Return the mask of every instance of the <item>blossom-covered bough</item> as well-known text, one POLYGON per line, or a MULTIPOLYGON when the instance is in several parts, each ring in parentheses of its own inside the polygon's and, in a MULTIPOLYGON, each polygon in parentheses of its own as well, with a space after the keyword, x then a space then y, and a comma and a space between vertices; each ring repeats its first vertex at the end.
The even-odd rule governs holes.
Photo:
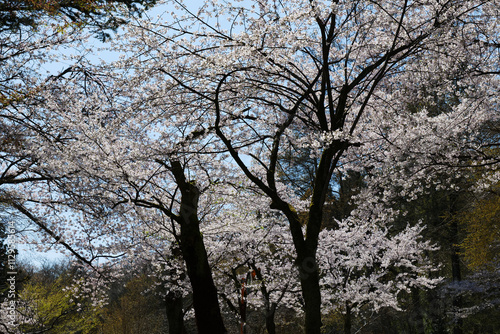
POLYGON ((296 281, 278 288, 272 280, 289 275, 290 265, 272 266, 268 258, 293 259, 299 284, 307 334, 320 333, 322 308, 342 307, 346 313, 363 307, 397 307, 397 294, 410 286, 433 287, 438 281, 424 277, 429 268, 423 253, 433 249, 433 244, 418 242, 420 225, 393 232, 390 225, 400 213, 390 207, 399 195, 410 200, 424 194, 427 188, 453 187, 465 169, 480 165, 485 175, 483 188, 498 181, 498 158, 485 149, 490 143, 480 136, 485 124, 498 121, 498 3, 494 1, 316 1, 294 0, 278 2, 261 0, 249 2, 208 1, 196 11, 179 1, 165 1, 174 9, 163 18, 134 20, 112 43, 113 50, 124 53, 121 60, 100 66, 79 64, 48 83, 37 99, 20 107, 27 117, 18 121, 36 138, 28 151, 42 168, 61 177, 25 190, 25 198, 42 214, 54 220, 51 229, 68 244, 77 244, 91 259, 121 257, 130 254, 169 254, 179 246, 191 287, 192 293, 199 332, 225 333, 218 293, 227 304, 235 291, 226 284, 234 269, 243 265, 270 276, 259 294, 271 317, 274 303, 295 304, 296 281), (356 209, 344 220, 334 221, 329 230, 322 230, 326 201, 334 184, 333 175, 353 170, 364 174, 365 187, 355 198, 356 209), (314 163, 309 191, 300 193, 282 180, 289 171, 282 156, 305 156, 314 163), (257 234, 264 241, 253 244, 241 230, 260 231, 258 210, 280 219, 257 234), (271 232, 286 219, 288 235, 279 241, 289 246, 267 252, 275 232, 271 232), (231 218, 231 212, 242 211, 242 193, 252 194, 251 210, 231 218), (40 128, 27 126, 32 121, 40 128), (395 267, 399 274, 390 276, 395 267))
MULTIPOLYGON (((342 2, 304 1, 271 2, 258 1, 251 6, 245 4, 209 2, 196 13, 189 11, 181 2, 175 2, 184 15, 172 23, 155 25, 138 23, 127 38, 143 57, 135 63, 149 73, 151 82, 176 85, 179 90, 164 91, 156 97, 166 100, 181 99, 197 112, 205 111, 208 122, 199 130, 215 132, 221 144, 248 179, 270 199, 272 208, 280 211, 287 217, 294 244, 303 297, 307 333, 318 333, 321 325, 320 273, 316 257, 323 210, 332 175, 337 168, 370 168, 373 182, 379 186, 372 195, 389 194, 400 186, 417 190, 440 166, 461 167, 455 163, 465 150, 469 154, 480 151, 469 145, 477 133, 475 127, 497 116, 495 92, 498 70, 494 61, 497 19, 496 3, 470 1, 428 2, 410 1, 377 3, 369 1, 342 2), (306 218, 301 220, 293 199, 277 185, 280 153, 286 150, 298 151, 311 148, 318 162, 306 218), (465 89, 462 97, 444 113, 435 116, 429 111, 412 111, 409 104, 433 95, 461 94, 456 85, 465 89), (407 175, 379 175, 394 170, 407 170, 406 163, 417 169, 407 175), (404 145, 391 140, 398 126, 406 128, 396 136, 404 145), (404 146, 418 150, 404 150, 404 146)), ((479 153, 473 156, 486 164, 493 161, 479 153)), ((390 196, 384 196, 381 200, 388 203, 390 196)))

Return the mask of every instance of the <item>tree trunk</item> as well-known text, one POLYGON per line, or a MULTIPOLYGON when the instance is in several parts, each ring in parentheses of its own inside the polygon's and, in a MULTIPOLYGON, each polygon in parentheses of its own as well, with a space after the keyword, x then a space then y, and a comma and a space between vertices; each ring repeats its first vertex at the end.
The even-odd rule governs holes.
POLYGON ((199 226, 199 220, 197 214, 198 201, 200 192, 193 181, 186 182, 184 172, 179 162, 174 161, 172 164, 172 171, 181 191, 181 201, 179 222, 181 226, 181 248, 193 292, 193 304, 198 333, 203 334, 222 334, 227 333, 223 322, 217 295, 217 291, 213 280, 210 265, 209 267, 208 257, 199 226))
MULTIPOLYGON (((454 220, 451 225, 452 241, 453 242, 452 249, 451 259, 452 271, 452 281, 457 283, 461 281, 461 269, 459 252, 460 250, 458 246, 456 246, 459 242, 459 238, 458 223, 454 220)), ((462 334, 463 332, 462 328, 463 322, 460 317, 453 328, 453 334, 462 334)), ((462 298, 459 294, 459 296, 454 296, 452 301, 453 307, 458 309, 462 307, 462 298)))
POLYGON ((274 317, 275 316, 276 304, 273 303, 270 307, 266 309, 266 313, 265 317, 266 323, 266 327, 268 334, 275 334, 276 332, 274 317))
POLYGON ((182 298, 178 297, 173 294, 169 293, 166 297, 165 301, 169 332, 171 334, 185 334, 186 332, 183 319, 182 298))
POLYGON ((346 302, 346 313, 344 317, 344 334, 350 334, 351 332, 351 308, 348 302, 346 302))
POLYGON ((286 204, 281 206, 290 223, 290 228, 297 256, 295 262, 299 272, 299 276, 304 303, 305 323, 305 334, 320 334, 322 325, 321 318, 321 292, 319 282, 319 268, 316 259, 317 242, 322 220, 322 205, 315 204, 311 206, 309 213, 309 218, 307 226, 307 236, 305 239, 302 230, 302 224, 295 210, 292 210, 290 205, 286 204))
POLYGON ((414 333, 421 333, 425 332, 425 327, 424 318, 422 312, 422 307, 420 299, 420 292, 418 288, 413 287, 411 290, 411 301, 412 301, 410 310, 409 325, 409 330, 414 333))
POLYGON ((262 281, 260 289, 265 299, 265 317, 266 329, 269 334, 276 334, 275 321, 274 319, 276 310, 278 304, 281 300, 285 293, 286 287, 281 296, 278 300, 278 302, 271 302, 270 297, 270 292, 268 291, 261 272, 260 269, 255 266, 255 263, 251 263, 251 266, 258 280, 262 281))
MULTIPOLYGON (((181 226, 181 247, 193 291, 193 303, 198 331, 201 334, 205 333, 209 334, 226 333, 221 314, 215 285, 212 278, 211 269, 208 262, 208 258, 199 227, 199 223, 197 215, 193 213, 183 219, 181 226)), ((190 199, 198 196, 197 191, 193 186, 190 192, 194 195, 190 199)), ((186 208, 184 202, 181 206, 181 211, 186 208)), ((197 199, 189 202, 194 205, 197 199)), ((183 216, 187 212, 184 210, 183 216)), ((183 195, 183 203, 185 196, 183 195)))
POLYGON ((322 324, 321 321, 321 296, 319 282, 319 269, 317 265, 315 257, 311 256, 301 257, 299 264, 299 271, 302 293, 304 301, 305 323, 305 334, 320 334, 322 324))
POLYGON ((319 269, 316 258, 316 254, 320 232, 323 220, 323 213, 325 201, 329 190, 329 185, 332 175, 332 167, 335 167, 343 151, 342 146, 333 146, 326 149, 322 154, 317 170, 313 188, 306 227, 306 232, 305 237, 301 231, 301 223, 298 215, 287 215, 290 222, 290 225, 297 256, 302 293, 304 299, 305 323, 306 334, 320 334, 322 325, 321 316, 321 291, 319 281, 319 269), (292 225, 290 218, 297 219, 292 225))

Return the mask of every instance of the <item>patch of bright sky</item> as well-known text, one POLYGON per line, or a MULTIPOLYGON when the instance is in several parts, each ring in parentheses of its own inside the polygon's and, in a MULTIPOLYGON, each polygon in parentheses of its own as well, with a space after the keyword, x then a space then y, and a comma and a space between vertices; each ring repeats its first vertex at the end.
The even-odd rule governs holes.
MULTIPOLYGON (((92 64, 108 63, 119 59, 122 54, 114 51, 109 48, 110 44, 107 42, 103 42, 91 34, 84 42, 76 42, 71 45, 66 45, 51 51, 56 61, 47 63, 42 66, 42 70, 48 75, 54 75, 66 69, 82 59, 92 64)), ((162 1, 160 0, 158 4, 146 12, 142 14, 142 19, 147 19, 157 24, 168 25, 174 23, 177 18, 187 11, 195 16, 201 8, 205 6, 205 1, 201 0, 193 1, 162 1)), ((247 8, 255 7, 255 2, 250 0, 235 0, 236 5, 247 8)), ((235 32, 244 27, 233 28, 230 21, 226 22, 216 19, 219 24, 223 25, 227 24, 227 28, 235 32)), ((108 31, 113 38, 123 32, 123 28, 119 28, 116 32, 108 31)), ((221 1, 223 4, 227 1, 221 1)))
MULTIPOLYGON (((89 34, 87 39, 83 41, 77 41, 72 44, 62 46, 51 51, 54 61, 45 63, 42 67, 43 74, 50 75, 55 75, 75 64, 79 61, 84 60, 91 64, 107 63, 118 60, 123 55, 110 49, 110 43, 99 40, 95 35, 85 31, 83 34, 89 34)), ((172 13, 182 10, 171 1, 163 1, 146 12, 142 14, 142 19, 149 19, 153 22, 161 24, 167 24, 174 21, 172 17, 172 13)), ((204 1, 191 1, 184 5, 188 10, 196 13, 203 4, 204 1)), ((118 28, 116 32, 111 31, 107 31, 113 38, 123 32, 123 28, 118 28)))

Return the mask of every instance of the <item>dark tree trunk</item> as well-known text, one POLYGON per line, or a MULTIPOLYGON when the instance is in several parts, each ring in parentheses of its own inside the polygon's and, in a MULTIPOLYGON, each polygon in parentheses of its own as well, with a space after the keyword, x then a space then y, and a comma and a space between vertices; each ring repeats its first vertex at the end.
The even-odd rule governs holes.
POLYGON ((300 259, 298 263, 302 294, 304 301, 305 324, 306 334, 319 334, 321 331, 322 322, 321 321, 321 298, 319 282, 319 270, 314 256, 312 253, 311 256, 303 256, 298 259, 300 259))
POLYGON ((420 299, 420 292, 418 288, 413 287, 411 290, 411 300, 412 302, 410 310, 411 313, 409 319, 409 329, 414 333, 420 333, 425 332, 425 327, 424 318, 422 312, 422 307, 420 299))
MULTIPOLYGON (((459 242, 459 238, 458 223, 454 220, 451 225, 451 232, 452 236, 451 238, 453 243, 452 248, 451 260, 452 270, 452 282, 461 282, 461 268, 459 252, 460 251, 458 246, 456 246, 459 242)), ((456 323, 453 329, 453 334, 462 334, 463 332, 462 328, 463 322, 461 318, 459 318, 456 323)), ((452 301, 453 307, 458 309, 462 307, 462 296, 454 296, 452 301)))
POLYGON ((344 317, 344 334, 350 334, 352 325, 351 320, 352 315, 351 314, 351 308, 349 304, 349 303, 346 302, 346 313, 344 317))
POLYGON ((216 290, 208 260, 208 257, 199 226, 199 220, 197 214, 198 201, 200 192, 193 181, 187 182, 185 178, 184 172, 179 162, 174 161, 172 164, 172 171, 181 192, 181 201, 179 222, 181 226, 181 236, 180 236, 182 255, 186 264, 188 274, 193 292, 193 304, 198 333, 203 334, 212 334, 227 333, 222 318, 216 290))
POLYGON ((334 146, 327 148, 322 154, 317 170, 313 188, 306 226, 306 234, 302 235, 302 223, 296 213, 295 215, 287 214, 289 220, 295 248, 297 253, 297 260, 296 264, 298 265, 303 299, 304 297, 305 327, 306 334, 320 334, 322 325, 321 314, 321 291, 319 281, 319 269, 316 258, 316 254, 320 232, 323 221, 323 212, 326 199, 329 189, 333 169, 336 165, 343 151, 342 145, 339 143, 334 146), (292 219, 298 219, 292 223, 292 219))
POLYGON ((169 329, 169 334, 186 334, 183 318, 183 311, 182 298, 178 297, 171 293, 168 293, 165 300, 166 307, 166 311, 169 329))
MULTIPOLYGON (((278 205, 288 218, 290 225, 290 229, 297 255, 295 263, 298 269, 301 286, 302 295, 304 302, 305 326, 305 333, 310 334, 320 334, 322 325, 321 314, 321 292, 319 282, 319 269, 316 258, 316 253, 319 233, 321 228, 322 220, 322 212, 324 205, 325 191, 321 191, 314 192, 311 206, 309 212, 305 237, 302 231, 302 223, 296 211, 287 204, 278 205)), ((327 176, 323 180, 327 183, 327 176)), ((323 188, 328 189, 321 182, 323 188)), ((319 169, 325 169, 320 167, 319 169)))
POLYGON ((266 323, 266 327, 268 334, 275 334, 276 332, 275 323, 274 319, 276 306, 274 303, 269 309, 266 309, 266 313, 265 317, 266 323))

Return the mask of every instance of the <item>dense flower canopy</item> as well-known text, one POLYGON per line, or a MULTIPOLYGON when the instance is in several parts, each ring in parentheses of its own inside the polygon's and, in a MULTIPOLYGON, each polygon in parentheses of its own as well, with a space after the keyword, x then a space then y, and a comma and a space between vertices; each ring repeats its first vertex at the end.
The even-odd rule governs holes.
POLYGON ((377 311, 387 307, 399 309, 400 295, 417 288, 434 288, 440 281, 428 256, 438 248, 422 236, 426 227, 407 218, 405 205, 438 190, 459 190, 469 186, 472 168, 475 172, 474 192, 479 193, 499 183, 498 137, 485 130, 498 123, 498 3, 494 1, 314 1, 294 0, 278 2, 261 0, 250 2, 208 1, 195 10, 178 0, 162 3, 170 11, 155 20, 147 16, 129 21, 110 43, 108 49, 122 54, 120 60, 96 65, 82 57, 68 57, 73 62, 61 73, 39 79, 36 65, 53 57, 46 48, 79 40, 48 28, 37 33, 50 38, 38 42, 28 36, 25 49, 11 45, 1 76, 11 83, 2 92, 2 133, 22 133, 13 144, 2 144, 3 176, 7 186, 1 193, 45 235, 42 244, 55 241, 96 272, 99 280, 112 280, 118 269, 150 262, 156 271, 163 296, 173 301, 191 296, 200 334, 209 328, 225 333, 220 310, 226 308, 244 321, 243 310, 248 304, 272 318, 279 304, 304 315, 306 333, 320 333, 322 315, 339 310, 346 316, 368 308, 377 311), (338 218, 328 211, 330 203, 341 203, 342 182, 355 172, 363 178, 338 218), (254 292, 240 298, 240 279, 252 271, 254 292), (26 71, 16 72, 20 63, 26 71), (24 177, 31 182, 14 181, 24 177))

